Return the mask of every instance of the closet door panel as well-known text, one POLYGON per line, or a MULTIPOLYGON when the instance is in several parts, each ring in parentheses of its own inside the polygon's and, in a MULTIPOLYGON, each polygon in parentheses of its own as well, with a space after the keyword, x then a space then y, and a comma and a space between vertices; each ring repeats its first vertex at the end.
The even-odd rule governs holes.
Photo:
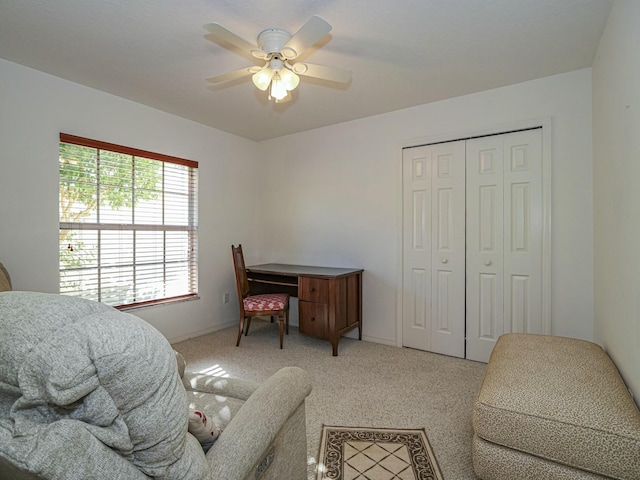
POLYGON ((431 151, 427 148, 422 147, 403 150, 403 315, 403 345, 408 347, 429 350, 431 345, 431 151))
POLYGON ((497 339, 503 332, 504 278, 502 274, 503 268, 503 214, 504 179, 503 174, 504 154, 500 137, 485 137, 467 141, 466 150, 467 199, 466 204, 467 215, 466 224, 467 247, 466 258, 467 329, 466 336, 467 358, 480 361, 486 361, 497 339))
POLYGON ((496 322, 497 314, 496 309, 498 305, 496 297, 499 291, 496 285, 499 279, 496 273, 481 273, 479 277, 478 288, 478 330, 475 334, 480 338, 490 339, 496 337, 496 331, 498 327, 496 322))
POLYGON ((541 129, 503 135, 505 159, 504 171, 505 193, 505 218, 509 223, 504 233, 505 253, 504 273, 505 277, 505 315, 504 332, 525 333, 542 333, 542 242, 543 234, 541 129))
POLYGON ((432 236, 432 333, 431 351, 438 353, 464 358, 465 353, 464 337, 465 333, 465 149, 464 141, 431 145, 432 153, 432 236))

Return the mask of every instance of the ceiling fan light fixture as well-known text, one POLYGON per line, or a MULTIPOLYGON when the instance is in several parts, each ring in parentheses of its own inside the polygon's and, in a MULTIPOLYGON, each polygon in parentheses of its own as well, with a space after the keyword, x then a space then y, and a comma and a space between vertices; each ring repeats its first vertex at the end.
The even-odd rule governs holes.
POLYGON ((267 66, 263 68, 253 75, 252 78, 254 85, 258 88, 263 91, 267 90, 274 76, 274 71, 267 66))
POLYGON ((298 86, 300 79, 294 72, 290 70, 290 66, 276 56, 270 60, 266 66, 252 76, 252 80, 258 89, 265 91, 270 87, 270 93, 269 98, 274 98, 276 102, 285 98, 288 94, 288 92, 294 89, 298 86))
POLYGON ((278 101, 286 97, 288 93, 288 91, 285 85, 280 76, 279 72, 275 72, 272 79, 271 83, 271 87, 270 96, 278 101))
POLYGON ((297 75, 292 71, 284 67, 279 73, 280 78, 284 85, 286 90, 290 91, 295 89, 298 85, 300 80, 298 75, 297 75))

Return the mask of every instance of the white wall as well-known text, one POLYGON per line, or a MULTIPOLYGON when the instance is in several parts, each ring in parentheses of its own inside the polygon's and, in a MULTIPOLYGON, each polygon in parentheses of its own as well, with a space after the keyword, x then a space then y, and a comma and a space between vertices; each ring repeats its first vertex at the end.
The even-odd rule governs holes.
POLYGON ((234 301, 235 289, 230 244, 254 241, 260 231, 253 220, 257 219, 254 202, 247 194, 256 178, 255 160, 258 156, 255 143, 217 130, 0 59, 0 260, 10 271, 15 289, 58 293, 58 155, 59 133, 62 132, 199 161, 199 275, 200 299, 167 306, 139 309, 134 312, 155 326, 171 340, 181 339, 230 323, 237 324, 237 305, 234 301), (223 292, 231 292, 232 303, 222 305, 223 292))
POLYGON ((640 41, 640 3, 636 0, 615 0, 593 64, 594 167, 595 255, 595 338, 605 348, 616 364, 627 384, 635 392, 636 402, 640 402, 640 155, 640 57, 637 52, 640 41))
POLYGON ((499 131, 522 120, 552 118, 552 334, 593 339, 593 241, 591 115, 591 69, 569 73, 350 122, 262 142, 261 147, 270 160, 267 175, 273 188, 262 204, 272 221, 267 226, 264 253, 271 261, 358 267, 364 268, 364 337, 375 341, 396 344, 397 281, 400 256, 401 148, 435 137, 453 139, 478 132, 499 131))
POLYGON ((246 140, 0 59, 0 243, 0 260, 8 266, 17 289, 58 292, 57 208, 58 192, 57 156, 59 131, 200 161, 200 300, 135 311, 174 341, 237 321, 229 245, 242 242, 247 253, 247 262, 266 261, 364 267, 364 334, 367 339, 396 345, 396 306, 400 253, 401 148, 437 137, 451 139, 478 132, 497 131, 524 120, 552 117, 553 206, 552 211, 552 332, 590 340, 593 336, 592 285, 593 254, 592 237, 591 73, 588 69, 328 127, 255 144, 246 140), (225 290, 232 294, 232 303, 222 306, 220 298, 225 290))

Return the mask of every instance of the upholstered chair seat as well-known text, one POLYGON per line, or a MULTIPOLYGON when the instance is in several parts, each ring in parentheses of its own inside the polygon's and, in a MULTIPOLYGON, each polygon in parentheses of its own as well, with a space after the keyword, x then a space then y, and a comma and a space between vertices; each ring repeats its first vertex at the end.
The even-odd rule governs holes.
POLYGON ((245 311, 283 310, 288 307, 289 299, 289 295, 278 293, 276 294, 267 294, 255 295, 247 297, 243 300, 245 311))

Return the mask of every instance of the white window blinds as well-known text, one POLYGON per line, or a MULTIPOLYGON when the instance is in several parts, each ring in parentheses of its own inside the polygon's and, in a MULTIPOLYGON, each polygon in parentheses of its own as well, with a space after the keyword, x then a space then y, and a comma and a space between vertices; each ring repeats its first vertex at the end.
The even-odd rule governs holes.
POLYGON ((197 296, 197 162, 167 156, 60 133, 59 171, 60 175, 59 215, 60 227, 60 293, 96 300, 117 307, 128 307, 182 299, 197 296))

